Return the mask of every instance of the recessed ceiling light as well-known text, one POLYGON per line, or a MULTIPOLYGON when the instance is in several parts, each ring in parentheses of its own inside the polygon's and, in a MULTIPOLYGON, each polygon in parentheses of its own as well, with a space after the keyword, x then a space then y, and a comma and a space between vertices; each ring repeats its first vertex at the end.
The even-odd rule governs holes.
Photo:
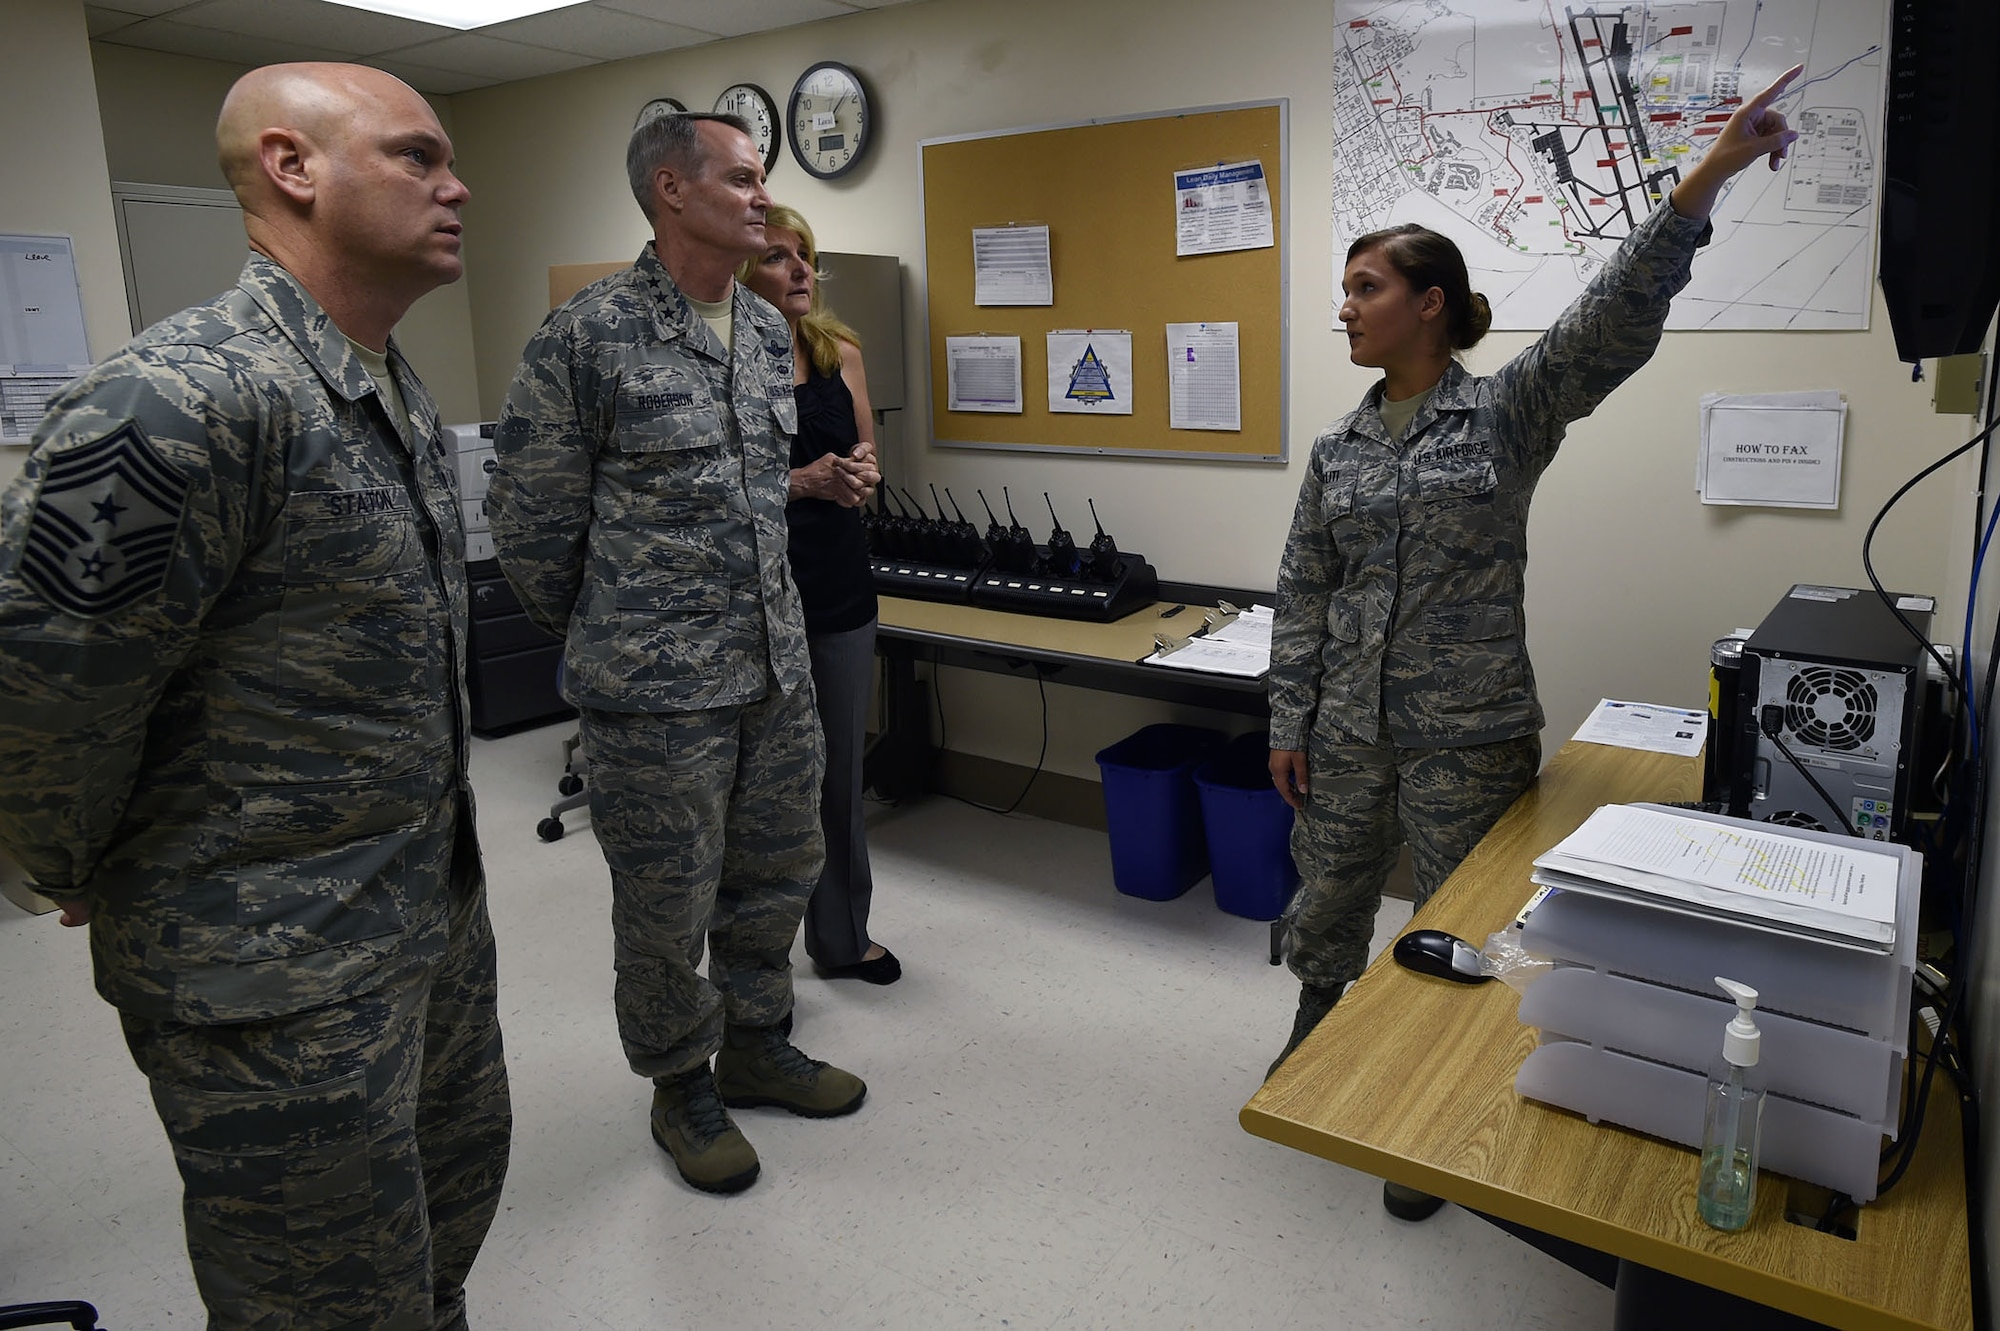
POLYGON ((329 0, 345 6, 465 30, 474 29, 506 21, 575 5, 582 0, 329 0))

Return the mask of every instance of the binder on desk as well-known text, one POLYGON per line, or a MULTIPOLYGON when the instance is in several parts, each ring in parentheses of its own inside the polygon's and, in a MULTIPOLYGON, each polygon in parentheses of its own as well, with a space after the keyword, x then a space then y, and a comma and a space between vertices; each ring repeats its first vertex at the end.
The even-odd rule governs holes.
POLYGON ((1894 946, 1903 861, 1870 842, 1739 819, 1640 805, 1607 805, 1598 809, 1576 832, 1534 862, 1533 883, 1617 899, 1877 953, 1888 953, 1894 946))

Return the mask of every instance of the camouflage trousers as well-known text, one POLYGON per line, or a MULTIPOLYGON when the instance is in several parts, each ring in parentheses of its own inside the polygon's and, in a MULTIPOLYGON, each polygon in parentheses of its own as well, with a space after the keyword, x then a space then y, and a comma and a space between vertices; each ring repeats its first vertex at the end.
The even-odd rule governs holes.
POLYGON ((150 1085, 183 1178, 186 1242, 211 1328, 301 1331, 306 1328, 466 1328, 463 1284, 498 1207, 511 1135, 510 1099, 497 1014, 495 950, 483 889, 453 892, 447 955, 362 996, 266 1022, 209 1027, 123 1016, 128 1046, 150 1085))
POLYGON ((616 1015, 631 1069, 646 1077, 670 1076, 695 1067, 721 1047, 725 1025, 766 1026, 780 1022, 792 1008, 791 948, 825 858, 818 809, 824 762, 822 737, 810 686, 782 693, 774 683, 764 698, 751 704, 683 713, 623 713, 584 709, 581 732, 589 763, 591 816, 612 877, 616 1015))
POLYGON ((1290 847, 1302 881, 1286 913, 1283 946, 1288 965, 1304 985, 1328 986, 1353 982, 1365 967, 1384 886, 1403 843, 1410 847, 1417 907, 1421 907, 1536 776, 1541 756, 1537 734, 1483 745, 1449 748, 1408 748, 1385 742, 1366 744, 1323 740, 1317 733, 1308 741, 1309 796, 1294 823, 1290 847))

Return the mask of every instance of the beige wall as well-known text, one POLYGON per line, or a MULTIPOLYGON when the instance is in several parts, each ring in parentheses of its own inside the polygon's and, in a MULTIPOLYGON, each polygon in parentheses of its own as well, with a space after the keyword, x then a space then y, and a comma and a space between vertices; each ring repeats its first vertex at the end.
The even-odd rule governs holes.
MULTIPOLYGON (((885 430, 891 476, 900 481, 1055 491, 1074 527, 1083 496, 1094 496, 1123 547, 1147 553, 1166 578, 1271 587, 1304 456, 1318 427, 1349 409, 1370 384, 1330 329, 1330 15, 1321 0, 1265 0, 1224 8, 1187 0, 1018 1, 1006 9, 940 0, 462 95, 439 104, 474 196, 466 214, 468 279, 420 301, 397 334, 451 420, 494 415, 522 344, 544 312, 547 266, 635 254, 648 233, 623 183, 622 144, 637 106, 661 94, 703 107, 730 81, 758 81, 782 102, 796 75, 817 58, 846 59, 870 80, 879 134, 865 165, 841 182, 813 181, 785 155, 773 172, 774 194, 808 212, 828 249, 900 254, 906 263, 913 409, 885 430), (919 340, 923 300, 917 143, 928 137, 1272 97, 1290 97, 1290 465, 1126 461, 930 448, 919 340)), ((1733 626, 1755 623, 1794 579, 1860 583, 1860 534, 1886 493, 1967 427, 1929 414, 1928 391, 1896 363, 1880 309, 1869 334, 1670 334, 1656 361, 1577 428, 1543 485, 1532 528, 1529 623, 1555 745, 1599 695, 1699 704, 1707 642, 1733 626), (1691 489, 1698 398, 1705 391, 1840 387, 1852 406, 1842 513, 1810 514, 1702 508, 1691 489)), ((216 184, 211 129, 221 95, 240 70, 227 64, 99 45, 92 49, 103 87, 61 125, 101 122, 102 173, 151 183, 216 184)), ((1907 499, 1877 539, 1876 568, 1896 586, 1961 597, 1952 551, 1966 548, 1968 470, 1952 468, 1907 499)), ((1039 701, 1032 683, 948 672, 941 686, 952 747, 1030 765, 1039 751, 1039 701)), ((1052 768, 1092 776, 1094 751, 1165 710, 1057 687, 1049 689, 1052 768)), ((76 3, 48 0, 19 8, 40 21, 0 57, 39 79, 75 56, 76 3)), ((125 322, 114 252, 97 270, 91 327, 99 344, 121 340, 125 322)), ((1468 359, 1474 371, 1492 369, 1528 339, 1498 333, 1468 359)), ((54 157, 69 169, 95 155, 88 143, 54 157)), ((9 79, 0 97, 23 97, 31 83, 9 79)))
MULTIPOLYGON (((94 357, 109 354, 129 337, 129 318, 82 4, 77 0, 11 0, 6 9, 5 41, 0 43, 0 133, 0 231, 68 235, 73 243, 90 347, 94 357)), ((0 486, 17 474, 25 453, 19 447, 0 447, 0 486)))
POLYGON ((112 180, 209 188, 227 188, 216 157, 215 128, 222 98, 249 66, 94 42, 90 50, 97 81, 96 97, 104 129, 104 149, 112 180))
MULTIPOLYGON (((216 160, 214 130, 222 99, 246 66, 97 43, 89 49, 97 74, 97 100, 103 127, 102 149, 113 181, 219 188, 226 186, 216 160)), ((397 341, 431 392, 447 421, 477 421, 479 409, 466 281, 434 291, 414 305, 396 331, 397 341)), ((452 127, 451 109, 446 99, 431 99, 448 133, 452 127)), ((468 227, 476 227, 476 213, 468 212, 468 227)))
MULTIPOLYGON (((815 182, 784 157, 773 172, 774 193, 808 212, 828 249, 900 254, 905 259, 914 410, 892 424, 888 462, 898 481, 1055 491, 1068 512, 1093 495, 1124 548, 1145 552, 1167 578, 1270 587, 1305 453, 1317 428, 1350 408, 1369 385, 1330 329, 1329 189, 1331 20, 1321 0, 1266 0, 1224 8, 1187 0, 1103 0, 1091 6, 1019 0, 1004 12, 958 0, 935 1, 457 96, 440 107, 474 196, 467 212, 468 279, 419 302, 398 334, 452 420, 495 414, 522 343, 544 312, 547 265, 635 254, 647 231, 623 184, 622 144, 637 106, 663 93, 702 107, 729 81, 756 80, 782 100, 798 72, 817 58, 847 59, 870 79, 880 127, 869 161, 843 182, 815 182), (922 138, 1276 96, 1290 97, 1290 463, 1287 467, 1096 459, 932 449, 921 403, 923 286, 917 145, 922 138)), ((1860 583, 1859 538, 1878 504, 1907 475, 1961 437, 1967 422, 1930 414, 1927 386, 1910 384, 1878 307, 1874 332, 1846 334, 1673 334, 1648 368, 1578 427, 1542 487, 1531 531, 1530 630, 1555 744, 1601 695, 1698 704, 1708 640, 1756 621, 1794 579, 1860 583), (1702 392, 1839 387, 1852 405, 1842 512, 1816 515, 1701 507, 1690 489, 1698 400, 1702 392)), ((60 131, 0 147, 9 181, 48 179, 10 226, 77 233, 94 346, 102 353, 123 339, 125 314, 104 182, 111 173, 152 183, 213 184, 212 118, 234 66, 99 45, 92 50, 105 86, 94 98, 74 0, 16 4, 0 84, 15 123, 48 123, 60 131)), ((1892 585, 1944 594, 1947 619, 1963 589, 1951 553, 1966 548, 1968 469, 1951 468, 1907 499, 1878 536, 1875 566, 1892 585)), ((952 674, 943 683, 952 746, 1031 764, 1040 744, 1032 684, 952 674)), ((1052 768, 1091 776, 1093 751, 1160 711, 1052 688, 1052 768)), ((1468 361, 1490 370, 1527 339, 1498 333, 1468 361)))
MULTIPOLYGON (((920 402, 887 460, 896 480, 1054 491, 1074 527, 1092 495, 1123 547, 1146 553, 1166 578, 1271 587, 1305 455, 1318 428, 1351 408, 1371 383, 1331 331, 1330 180, 1332 21, 1325 0, 1264 0, 1225 6, 1194 0, 1019 0, 1004 6, 937 0, 454 97, 460 161, 483 210, 467 231, 477 267, 471 290, 481 406, 496 412, 520 347, 544 312, 547 266, 634 254, 648 234, 622 180, 622 144, 639 104, 665 94, 702 108, 729 82, 755 80, 782 102, 797 74, 817 58, 847 60, 868 78, 880 123, 870 160, 843 182, 815 182, 784 156, 772 173, 773 194, 809 215, 826 249, 900 254, 906 263, 912 400, 926 381, 919 343, 923 297, 918 142, 931 137, 1284 96, 1290 98, 1290 463, 1287 467, 1097 459, 932 449, 920 402)), ((1965 419, 1931 416, 1927 390, 1895 362, 1885 316, 1867 334, 1671 334, 1654 363, 1578 427, 1541 488, 1532 529, 1529 617, 1554 747, 1602 695, 1699 706, 1704 698, 1707 644, 1732 627, 1756 623, 1793 580, 1861 583, 1860 537, 1876 507, 1899 482, 1963 435, 1965 419), (1692 489, 1699 398, 1704 392, 1839 388, 1853 406, 1840 513, 1806 514, 1701 507, 1692 489)), ((1034 685, 950 674, 944 683, 951 746, 1032 765, 1040 742, 1034 685)), ((1874 563, 1889 583, 1947 594, 1947 535, 1964 477, 1954 470, 1907 499, 1878 537, 1874 563)), ((1093 776, 1092 753, 1156 711, 1052 688, 1052 768, 1093 776)), ((1468 357, 1474 371, 1493 369, 1528 340, 1510 333, 1468 357)))

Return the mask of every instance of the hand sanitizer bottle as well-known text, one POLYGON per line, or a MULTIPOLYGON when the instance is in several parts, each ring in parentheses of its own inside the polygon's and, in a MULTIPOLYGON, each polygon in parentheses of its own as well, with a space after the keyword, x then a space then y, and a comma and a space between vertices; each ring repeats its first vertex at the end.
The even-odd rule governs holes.
POLYGON ((1715 981, 1736 1001, 1739 1010, 1725 1028, 1722 1058, 1709 1079, 1697 1202, 1700 1218, 1716 1229, 1732 1232, 1746 1229, 1753 1214, 1764 1090, 1757 1068, 1761 1036, 1751 1016, 1759 994, 1751 987, 1719 976, 1715 981))

